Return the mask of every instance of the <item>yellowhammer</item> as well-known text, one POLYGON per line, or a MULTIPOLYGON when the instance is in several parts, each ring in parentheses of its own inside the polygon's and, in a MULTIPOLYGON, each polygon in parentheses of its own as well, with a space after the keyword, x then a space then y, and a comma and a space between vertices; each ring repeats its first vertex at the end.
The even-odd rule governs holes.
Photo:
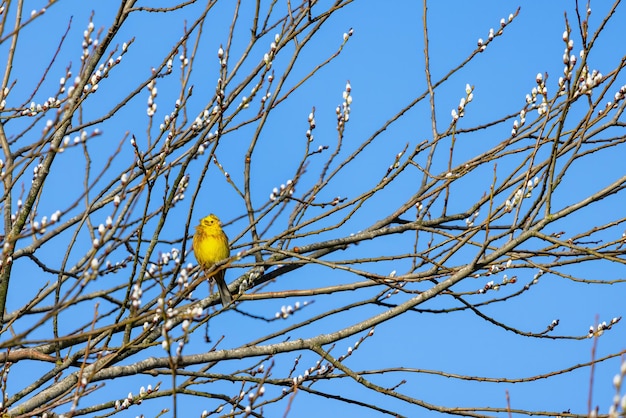
MULTIPOLYGON (((230 250, 227 237, 221 228, 220 221, 214 214, 210 214, 201 220, 196 229, 193 239, 193 248, 195 256, 202 269, 206 271, 218 262, 228 258, 230 254, 230 250)), ((216 281, 222 304, 225 307, 232 302, 232 296, 228 288, 224 279, 226 268, 222 268, 211 273, 211 277, 216 281)))

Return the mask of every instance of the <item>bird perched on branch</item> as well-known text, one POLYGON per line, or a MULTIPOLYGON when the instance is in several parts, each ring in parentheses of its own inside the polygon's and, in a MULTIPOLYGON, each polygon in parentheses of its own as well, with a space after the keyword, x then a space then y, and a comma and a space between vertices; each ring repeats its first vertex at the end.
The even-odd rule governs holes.
MULTIPOLYGON (((227 236, 222 229, 219 218, 212 213, 201 220, 195 231, 193 238, 193 248, 195 256, 202 269, 206 272, 217 263, 228 258, 230 254, 230 250, 227 236)), ((226 267, 222 266, 211 272, 209 277, 213 278, 217 285, 223 307, 225 307, 232 302, 232 296, 224 279, 226 267)))

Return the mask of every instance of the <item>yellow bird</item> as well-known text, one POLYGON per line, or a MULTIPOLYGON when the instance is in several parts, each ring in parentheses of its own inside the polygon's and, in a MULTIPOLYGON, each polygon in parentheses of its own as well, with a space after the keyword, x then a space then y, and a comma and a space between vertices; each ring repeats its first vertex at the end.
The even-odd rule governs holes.
MULTIPOLYGON (((227 237, 221 227, 220 220, 214 214, 210 214, 201 220, 195 231, 193 238, 193 248, 195 256, 200 266, 205 272, 218 262, 228 258, 230 254, 230 250, 227 237)), ((232 302, 232 296, 224 279, 226 269, 222 267, 218 270, 211 273, 211 277, 216 281, 222 304, 225 307, 232 302)))

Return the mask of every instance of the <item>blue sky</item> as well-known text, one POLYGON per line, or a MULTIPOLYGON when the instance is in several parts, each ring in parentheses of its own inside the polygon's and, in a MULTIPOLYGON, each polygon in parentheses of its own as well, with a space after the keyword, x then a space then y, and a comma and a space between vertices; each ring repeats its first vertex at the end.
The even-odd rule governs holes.
MULTIPOLYGON (((253 195, 259 206, 276 187, 293 177, 294 162, 301 158, 308 113, 316 107, 316 144, 335 145, 335 108, 349 79, 354 100, 343 146, 347 154, 425 89, 421 3, 408 1, 379 2, 355 1, 330 19, 302 55, 291 82, 309 72, 318 62, 338 50, 344 33, 353 28, 353 34, 337 59, 314 77, 273 113, 260 139, 264 144, 255 155, 253 170, 253 195)), ((378 327, 345 364, 354 369, 406 367, 478 376, 521 378, 589 362, 593 340, 531 340, 494 327, 466 312, 437 315, 416 312, 399 317, 378 327)), ((553 90, 562 71, 564 10, 575 28, 574 2, 526 1, 513 24, 483 52, 439 89, 436 100, 439 129, 444 130, 468 83, 474 87, 474 96, 458 126, 469 127, 519 112, 539 73, 549 73, 548 86, 553 90)), ((526 384, 478 384, 422 374, 384 374, 370 379, 386 388, 408 379, 399 390, 431 404, 506 407, 505 391, 509 391, 512 408, 585 413, 589 388, 589 368, 582 368, 568 375, 526 384)), ((528 332, 540 332, 556 317, 561 321, 556 335, 583 335, 596 319, 604 321, 623 315, 623 284, 592 286, 545 275, 531 292, 510 301, 485 308, 485 314, 528 332)), ((81 37, 93 9, 95 29, 108 29, 116 10, 115 2, 88 2, 60 1, 23 33, 13 72, 20 75, 13 97, 25 97, 38 82, 72 17, 68 38, 40 91, 53 91, 69 60, 77 68, 81 37)), ((85 120, 101 115, 162 62, 171 45, 180 38, 184 21, 192 22, 205 5, 199 3, 170 15, 157 13, 132 16, 113 44, 135 39, 121 63, 85 106, 85 120)), ((470 2, 432 2, 428 9, 431 74, 435 81, 464 60, 500 21, 516 11, 519 3, 498 1, 470 2)), ((376 140, 330 189, 343 197, 351 197, 373 186, 408 142, 411 147, 432 136, 427 100, 417 105, 376 140)), ((189 115, 192 120, 213 91, 218 72, 217 48, 225 42, 233 6, 222 1, 206 25, 200 46, 189 115)), ((194 211, 192 224, 209 212, 219 214, 231 239, 245 228, 243 203, 217 170, 210 169, 194 211)), ((559 204, 565 205, 623 175, 623 154, 605 152, 574 168, 559 191, 559 204)), ((145 90, 112 118, 96 126, 104 133, 90 144, 93 155, 109 155, 130 131, 142 147, 148 143, 145 90)), ((40 214, 51 213, 76 197, 58 198, 70 190, 81 190, 84 163, 77 152, 65 158, 62 170, 55 173, 39 207, 40 214)), ((354 216, 344 227, 325 237, 357 232, 388 213, 414 191, 411 181, 404 178, 354 216)), ((259 322, 228 312, 211 323, 212 333, 226 335, 223 348, 231 348, 288 324, 284 321, 272 322, 259 332, 259 322)), ((620 7, 590 58, 590 66, 608 74, 625 54, 620 35, 626 12, 620 7)), ((303 417, 330 414, 378 416, 374 411, 297 394, 289 415, 303 417)), ((242 181, 242 152, 256 126, 247 126, 234 133, 217 156, 236 184, 242 181)), ((461 162, 501 141, 510 131, 511 123, 461 137, 455 157, 461 162)), ((338 272, 314 266, 282 278, 267 290, 307 287, 312 279, 326 285, 355 279, 338 272)), ((623 211, 618 197, 608 198, 567 225, 554 225, 549 232, 561 227, 570 235, 596 224, 596 219, 617 219, 623 211)), ((597 366, 593 390, 594 402, 606 413, 613 396, 612 377, 619 371, 620 361, 618 357, 597 366)), ((348 311, 292 335, 293 339, 332 331, 366 318, 376 311, 369 307, 348 311)), ((336 257, 403 253, 411 240, 390 238, 353 247, 336 257)), ((588 279, 624 278, 622 266, 605 263, 569 266, 561 270, 588 279)), ((160 79, 156 123, 171 110, 178 93, 174 80, 160 79)), ((596 357, 626 349, 622 323, 598 340, 596 357)), ((365 399, 407 416, 436 416, 417 406, 370 394, 365 399)), ((156 380, 139 377, 108 384, 104 398, 123 397, 156 380)), ((463 211, 489 187, 487 183, 458 190, 450 206, 463 211)), ((321 297, 306 311, 310 316, 338 306, 351 294, 321 297)), ((231 56, 234 60, 248 41, 246 18, 252 12, 242 3, 241 35, 235 37, 231 56)), ((280 301, 274 300, 245 306, 252 313, 269 316, 280 309, 280 301)), ((367 266, 378 274, 407 271, 409 260, 367 266)), ((175 209, 180 213, 180 224, 167 224, 165 237, 178 237, 190 204, 188 199, 175 209)), ((125 416, 150 415, 171 403, 157 401, 129 410, 125 416)), ((127 139, 114 163, 118 168, 130 166, 134 157, 127 139)), ((276 356, 276 376, 293 367, 293 354, 276 356)), ((340 389, 343 396, 361 398, 364 390, 346 379, 340 389)), ((43 260, 58 260, 67 248, 57 245, 42 248, 43 260)), ((14 275, 38 275, 40 271, 25 260, 15 264, 14 275)), ((594 3, 590 26, 595 29, 610 6, 594 3)), ((325 159, 313 159, 301 189, 314 180, 325 159)), ((216 406, 208 401, 206 409, 195 403, 182 406, 180 412, 196 414, 216 406)), ((451 300, 437 299, 419 308, 432 309, 458 305, 451 300)), ((296 375, 315 362, 317 356, 307 352, 300 361, 296 375)), ((337 344, 333 354, 337 357, 357 340, 357 336, 337 344)), ((9 311, 19 308, 31 294, 9 299, 9 311)), ((190 343, 189 353, 207 348, 200 335, 190 343)), ((485 279, 461 283, 463 290, 483 287, 485 279)), ((267 409, 268 416, 283 415, 285 402, 267 409)), ((520 283, 529 283, 536 271, 518 271, 520 283)), ((246 270, 233 268, 226 276, 229 281, 246 270)), ((91 221, 103 223, 108 213, 105 209, 91 221)), ((11 383, 18 389, 28 382, 14 377, 11 383)), ((580 35, 573 33, 576 53, 580 48, 580 35)), ((93 159, 94 173, 106 160, 93 159)), ((278 72, 287 62, 278 60, 274 65, 278 72)), ((75 260, 83 254, 78 249, 69 259, 75 260)), ((263 51, 256 47, 251 54, 262 57, 263 51)), ((0 54, 5 58, 8 47, 1 45, 0 54)), ((245 235, 235 245, 250 242, 245 235)), ((12 284, 12 296, 22 284, 12 284)), ((228 364, 224 371, 242 367, 228 364)), ((18 131, 19 120, 9 127, 18 131)), ((197 176, 200 163, 192 168, 197 176)), ((498 167, 506 174, 506 164, 498 167)))

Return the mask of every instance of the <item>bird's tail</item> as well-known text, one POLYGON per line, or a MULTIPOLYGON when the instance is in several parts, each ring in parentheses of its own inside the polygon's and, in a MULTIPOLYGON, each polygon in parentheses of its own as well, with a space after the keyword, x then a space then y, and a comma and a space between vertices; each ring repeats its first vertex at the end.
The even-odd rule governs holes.
POLYGON ((225 274, 225 270, 220 270, 213 275, 213 279, 214 279, 217 285, 223 307, 227 307, 233 300, 232 295, 229 290, 224 278, 225 274))

